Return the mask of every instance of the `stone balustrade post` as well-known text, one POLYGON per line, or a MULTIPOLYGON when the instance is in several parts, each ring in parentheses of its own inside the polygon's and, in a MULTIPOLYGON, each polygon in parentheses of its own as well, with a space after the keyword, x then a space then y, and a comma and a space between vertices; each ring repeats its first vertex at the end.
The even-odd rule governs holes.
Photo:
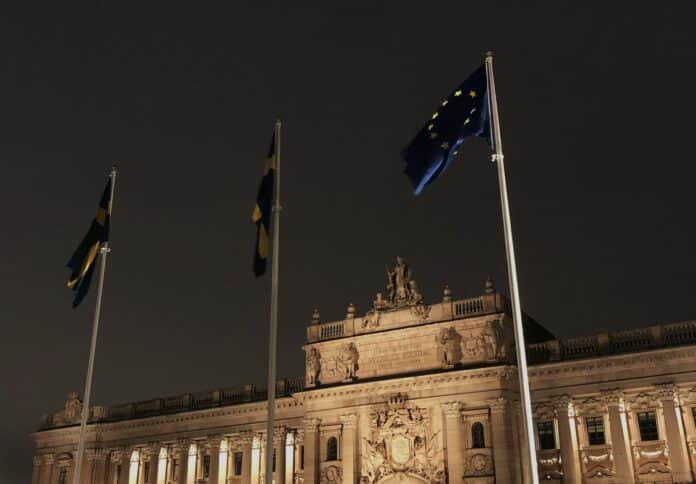
POLYGON ((357 436, 356 429, 358 417, 354 414, 344 415, 340 417, 342 424, 341 458, 342 460, 343 484, 356 484, 357 468, 357 436))
POLYGON ((449 484, 455 484, 464 482, 464 457, 462 445, 463 443, 462 429, 461 406, 461 402, 446 402, 443 406, 445 421, 447 468, 448 470, 449 484))
POLYGON ((319 457, 318 434, 318 426, 321 419, 313 418, 308 418, 303 421, 305 430, 304 445, 305 449, 304 456, 305 460, 304 467, 304 484, 314 484, 318 483, 319 469, 320 464, 319 457))

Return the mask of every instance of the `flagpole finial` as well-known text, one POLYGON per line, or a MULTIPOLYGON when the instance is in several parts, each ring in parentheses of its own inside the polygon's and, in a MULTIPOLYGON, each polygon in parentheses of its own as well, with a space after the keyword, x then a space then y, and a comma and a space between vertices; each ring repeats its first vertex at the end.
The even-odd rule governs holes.
POLYGON ((117 165, 118 164, 114 163, 111 168, 111 170, 110 174, 112 177, 116 175, 117 169, 117 165))
POLYGON ((281 125, 282 124, 280 119, 278 119, 280 118, 276 119, 276 124, 275 122, 276 127, 280 127, 281 125))
POLYGON ((493 56, 493 52, 494 51, 490 50, 486 52, 485 55, 486 58, 492 58, 493 56))

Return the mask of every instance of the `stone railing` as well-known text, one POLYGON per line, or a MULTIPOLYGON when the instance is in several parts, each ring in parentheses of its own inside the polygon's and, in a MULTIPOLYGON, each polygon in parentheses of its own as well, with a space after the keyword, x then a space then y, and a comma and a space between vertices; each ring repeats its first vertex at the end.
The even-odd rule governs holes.
POLYGON ((659 348, 692 344, 696 344, 696 321, 683 322, 637 329, 603 333, 591 336, 562 340, 554 340, 528 345, 527 354, 530 363, 543 363, 555 361, 588 358, 606 355, 636 352, 659 348))
MULTIPOLYGON (((439 314, 446 315, 443 319, 437 319, 432 321, 455 319, 471 317, 503 311, 509 304, 500 293, 491 293, 482 296, 438 303, 442 310, 439 314)), ((355 324, 355 319, 344 320, 310 324, 307 328, 307 340, 309 343, 351 336, 362 331, 355 324)))
MULTIPOLYGON (((188 411, 205 409, 250 402, 265 401, 268 397, 268 390, 256 388, 253 384, 240 387, 190 393, 138 402, 121 404, 104 407, 92 407, 90 414, 90 422, 109 422, 169 414, 188 411)), ((304 378, 278 380, 276 386, 276 397, 287 397, 304 389, 304 378)), ((63 426, 67 423, 54 422, 52 416, 46 416, 41 423, 40 430, 63 426)), ((66 425, 73 425, 80 424, 78 418, 66 425)))

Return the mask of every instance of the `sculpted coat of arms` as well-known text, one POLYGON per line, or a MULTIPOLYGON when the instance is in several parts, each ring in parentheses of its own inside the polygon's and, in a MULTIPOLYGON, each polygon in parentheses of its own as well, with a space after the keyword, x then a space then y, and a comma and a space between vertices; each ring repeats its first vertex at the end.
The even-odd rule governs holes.
POLYGON ((407 405, 404 395, 398 394, 390 398, 388 405, 373 412, 370 416, 370 436, 363 439, 363 453, 361 475, 361 482, 365 484, 373 484, 388 478, 411 476, 421 481, 440 484, 446 482, 443 452, 438 443, 437 435, 432 432, 427 410, 413 405, 407 405))

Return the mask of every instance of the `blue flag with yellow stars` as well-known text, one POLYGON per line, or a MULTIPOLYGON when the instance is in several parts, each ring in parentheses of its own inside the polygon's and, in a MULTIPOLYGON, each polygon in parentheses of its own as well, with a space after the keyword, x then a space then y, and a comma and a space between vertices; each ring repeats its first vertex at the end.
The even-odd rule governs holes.
POLYGON ((406 163, 405 173, 411 181, 416 195, 420 194, 425 186, 435 180, 447 167, 458 152, 459 147, 468 136, 484 137, 490 141, 490 119, 488 101, 488 89, 485 65, 483 65, 474 72, 443 101, 431 118, 402 152, 402 156, 406 163))
POLYGON ((259 189, 255 206, 252 215, 252 221, 257 225, 257 233, 254 257, 254 273, 258 277, 264 274, 266 270, 269 248, 270 220, 271 210, 274 194, 275 173, 276 163, 275 140, 275 132, 273 133, 264 171, 259 189))
POLYGON ((96 215, 91 224, 87 233, 66 265, 72 271, 66 286, 73 290, 74 296, 72 305, 73 309, 80 304, 88 292, 94 270, 96 260, 102 244, 108 241, 109 236, 111 183, 111 176, 102 195, 96 215))

